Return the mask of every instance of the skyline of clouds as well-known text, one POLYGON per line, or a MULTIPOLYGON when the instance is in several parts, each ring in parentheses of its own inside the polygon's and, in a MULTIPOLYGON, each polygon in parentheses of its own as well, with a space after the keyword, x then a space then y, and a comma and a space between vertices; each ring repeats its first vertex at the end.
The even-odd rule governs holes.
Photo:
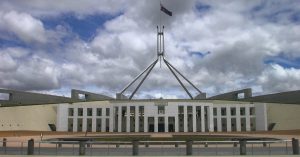
MULTIPOLYGON (((162 0, 164 6, 173 12, 172 18, 159 12, 159 1, 132 1, 103 0, 73 1, 69 0, 59 1, 46 1, 30 0, 22 1, 14 0, 0 1, 0 88, 7 88, 34 91, 62 95, 69 95, 69 89, 74 88, 105 94, 112 96, 118 92, 156 58, 156 27, 161 21, 165 28, 166 58, 201 90, 205 92, 210 96, 221 93, 250 87, 256 95, 300 89, 300 50, 300 1, 285 1, 229 1, 225 4, 220 1, 199 0, 162 0)), ((157 65, 137 93, 135 98, 189 98, 165 66, 157 65)))

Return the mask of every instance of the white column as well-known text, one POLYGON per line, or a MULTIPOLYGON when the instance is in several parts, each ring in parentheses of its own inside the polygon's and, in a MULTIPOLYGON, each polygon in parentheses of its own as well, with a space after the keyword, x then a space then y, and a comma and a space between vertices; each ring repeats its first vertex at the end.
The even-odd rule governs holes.
POLYGON ((165 132, 168 132, 168 116, 166 116, 164 117, 165 121, 165 132))
POLYGON ((246 106, 245 109, 246 124, 246 131, 251 131, 250 120, 250 110, 249 106, 246 106))
POLYGON ((230 106, 227 106, 226 109, 227 114, 226 112, 227 127, 227 132, 231 132, 232 131, 231 124, 231 115, 230 106))
POLYGON ((96 132, 96 115, 97 113, 96 112, 97 108, 95 107, 93 107, 92 110, 92 132, 96 132))
POLYGON ((114 106, 112 106, 110 107, 109 122, 109 132, 113 132, 114 128, 114 121, 115 123, 114 118, 115 117, 114 114, 115 114, 114 111, 114 106))
POLYGON ((139 132, 139 106, 135 106, 135 132, 139 132))
POLYGON ((219 105, 217 108, 217 131, 220 132, 222 131, 222 125, 221 122, 222 124, 221 117, 221 108, 219 105))
POLYGON ((196 132, 197 128, 196 127, 196 107, 194 104, 192 107, 192 111, 193 125, 193 132, 196 132))
POLYGON ((267 119, 266 104, 255 104, 255 113, 256 119, 255 117, 256 123, 256 130, 259 131, 267 131, 267 119))
POLYGON ((179 132, 178 118, 178 111, 177 114, 175 116, 175 122, 174 126, 175 128, 175 132, 179 132))
POLYGON ((77 132, 77 126, 78 124, 77 123, 78 119, 77 121, 78 117, 78 108, 76 107, 74 107, 74 111, 73 122, 73 132, 77 132))
POLYGON ((188 127, 187 122, 187 106, 184 106, 184 132, 187 132, 188 130, 187 125, 188 127))
POLYGON ((106 128, 105 129, 106 125, 106 117, 105 119, 106 115, 106 107, 102 107, 102 111, 101 122, 101 132, 105 132, 106 128))
POLYGON ((68 131, 68 126, 69 126, 68 122, 69 114, 68 115, 69 105, 67 104, 58 104, 57 108, 56 121, 56 130, 59 131, 68 131))
POLYGON ((240 111, 240 107, 238 106, 236 106, 236 125, 237 131, 241 131, 241 120, 240 111))
POLYGON ((87 128, 87 108, 84 107, 83 109, 83 113, 82 124, 82 131, 85 132, 86 132, 87 128))
POLYGON ((122 106, 119 106, 118 109, 118 132, 122 132, 121 128, 122 124, 122 106))
MULTIPOLYGON (((148 116, 147 118, 144 112, 144 132, 148 132, 148 116)), ((145 110, 144 111, 145 113, 145 110)))
POLYGON ((127 112, 126 123, 127 121, 126 126, 126 132, 130 132, 130 105, 129 107, 128 105, 126 110, 127 110, 126 114, 127 112))
POLYGON ((204 112, 204 107, 205 106, 201 105, 201 132, 205 132, 205 120, 204 117, 205 119, 204 112))
POLYGON ((156 115, 154 118, 154 132, 158 132, 158 117, 156 115))
POLYGON ((209 132, 213 132, 214 131, 214 127, 213 114, 213 107, 211 106, 208 107, 208 112, 209 126, 209 132))

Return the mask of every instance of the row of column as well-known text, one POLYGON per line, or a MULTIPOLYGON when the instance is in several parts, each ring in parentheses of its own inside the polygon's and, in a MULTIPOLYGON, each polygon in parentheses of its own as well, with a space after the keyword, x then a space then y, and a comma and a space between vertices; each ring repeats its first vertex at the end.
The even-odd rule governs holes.
POLYGON ((233 116, 231 114, 230 106, 219 106, 221 107, 216 107, 217 109, 217 131, 220 132, 222 131, 222 121, 221 119, 225 117, 223 116, 221 116, 221 108, 226 108, 226 122, 227 132, 231 132, 232 130, 231 122, 232 124, 231 118, 236 118, 236 131, 241 131, 241 118, 245 118, 246 122, 246 131, 251 131, 250 120, 250 107, 246 106, 244 107, 245 109, 245 115, 243 115, 241 116, 240 112, 240 108, 239 106, 235 106, 236 114, 237 115, 233 116))
MULTIPOLYGON (((102 109, 102 116, 96 116, 96 108, 93 108, 92 112, 92 116, 87 117, 87 108, 83 108, 83 116, 78 116, 78 110, 74 107, 74 116, 68 118, 73 118, 73 131, 77 131, 78 122, 78 118, 82 119, 82 130, 84 133, 87 129, 87 119, 92 119, 92 132, 96 132, 97 123, 97 119, 101 119, 101 132, 106 132, 106 119, 109 119, 109 133, 114 131, 115 114, 113 112, 113 107, 109 107, 110 111, 109 116, 106 116, 106 109, 104 106, 102 109)), ((207 131, 214 132, 213 107, 211 106, 201 106, 201 124, 200 122, 201 128, 201 132, 205 132, 207 128, 207 131), (206 112, 206 117, 205 114, 205 107, 207 107, 206 112), (205 125, 207 122, 207 126, 205 125)), ((169 117, 174 117, 175 122, 174 123, 174 131, 179 132, 179 125, 178 121, 179 121, 178 117, 179 113, 177 112, 172 115, 164 114, 160 115, 156 113, 150 116, 154 118, 154 132, 158 132, 158 117, 164 117, 165 132, 168 132, 169 128, 169 117)), ((196 106, 192 106, 192 131, 197 133, 197 127, 196 106)), ((116 129, 118 132, 122 132, 122 106, 118 106, 118 125, 116 129)), ((134 132, 139 132, 139 106, 135 106, 135 122, 134 120, 135 125, 134 132)), ((184 127, 184 132, 188 132, 188 114, 187 109, 188 105, 184 105, 184 117, 183 121, 184 127)), ((126 106, 127 115, 126 118, 126 132, 130 132, 130 106, 126 106)), ((148 132, 148 116, 144 116, 144 132, 148 132)))
POLYGON ((76 108, 74 108, 73 119, 73 132, 77 132, 78 124, 78 119, 82 119, 82 130, 83 132, 87 131, 87 119, 92 119, 92 132, 96 132, 96 129, 97 119, 101 119, 101 132, 105 132, 106 130, 106 119, 109 119, 109 132, 113 132, 113 121, 112 123, 113 117, 113 111, 111 107, 110 110, 109 116, 106 116, 106 108, 102 108, 102 116, 96 116, 97 108, 92 108, 92 116, 87 117, 87 108, 83 108, 83 116, 78 116, 78 109, 76 108))
MULTIPOLYGON (((122 107, 124 106, 118 106, 118 132, 122 132, 122 107)), ((130 106, 126 106, 126 132, 130 132, 130 106)), ((139 106, 135 106, 135 132, 139 132, 139 106)), ((144 123, 145 125, 145 121, 148 119, 144 118, 144 123)), ((144 125, 144 130, 146 130, 146 126, 144 125)))
MULTIPOLYGON (((208 131, 212 132, 214 129, 213 113, 213 109, 211 106, 207 106, 207 119, 205 119, 204 106, 201 106, 201 119, 200 117, 201 123, 201 132, 205 132, 205 123, 209 124, 208 125, 208 131)), ((152 116, 154 119, 154 132, 158 132, 158 120, 159 116, 164 118, 165 132, 168 132, 169 123, 168 118, 173 116, 175 120, 174 125, 174 130, 175 132, 179 132, 178 119, 178 112, 173 115, 163 115, 155 114, 158 112, 154 112, 156 113, 152 116)), ((122 107, 125 107, 123 106, 118 106, 118 128, 118 132, 122 132, 122 107)), ((135 132, 139 132, 139 106, 134 106, 135 108, 135 132)), ((193 128, 193 132, 197 132, 197 126, 196 128, 197 123, 196 112, 196 106, 192 106, 192 112, 193 122, 192 124, 193 128)), ((130 132, 130 106, 126 106, 126 132, 130 132)), ((185 104, 184 109, 184 132, 188 132, 188 121, 187 117, 188 115, 187 111, 187 107, 185 104)), ((144 132, 148 132, 148 116, 144 116, 144 132)))

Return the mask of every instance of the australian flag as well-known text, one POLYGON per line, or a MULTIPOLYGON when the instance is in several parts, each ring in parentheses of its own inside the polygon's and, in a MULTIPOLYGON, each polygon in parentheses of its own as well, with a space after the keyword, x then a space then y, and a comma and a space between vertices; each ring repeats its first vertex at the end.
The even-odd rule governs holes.
POLYGON ((167 9, 161 4, 160 3, 161 9, 160 10, 167 14, 167 15, 172 16, 172 12, 167 9))

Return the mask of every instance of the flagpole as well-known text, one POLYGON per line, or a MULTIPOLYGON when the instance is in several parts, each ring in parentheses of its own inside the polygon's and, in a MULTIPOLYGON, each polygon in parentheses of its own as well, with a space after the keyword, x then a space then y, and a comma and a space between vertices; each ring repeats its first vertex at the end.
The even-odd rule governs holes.
MULTIPOLYGON (((162 3, 161 0, 160 0, 159 13, 160 13, 160 17, 159 17, 160 19, 159 19, 160 21, 159 22, 160 22, 159 31, 161 29, 161 14, 163 14, 161 13, 161 6, 162 6, 162 3)), ((160 98, 162 98, 162 86, 160 86, 160 98)), ((161 69, 161 56, 159 57, 160 58, 160 69, 161 69)), ((159 32, 160 32, 160 31, 159 32)))
POLYGON ((160 0, 160 10, 159 8, 160 16, 160 25, 159 29, 161 29, 161 17, 162 19, 161 14, 162 14, 161 11, 162 1, 160 0))

